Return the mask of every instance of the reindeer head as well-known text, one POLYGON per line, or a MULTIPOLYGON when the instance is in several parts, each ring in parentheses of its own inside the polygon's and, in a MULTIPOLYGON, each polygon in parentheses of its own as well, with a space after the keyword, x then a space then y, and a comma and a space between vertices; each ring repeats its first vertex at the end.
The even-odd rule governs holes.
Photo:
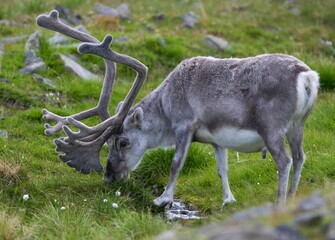
MULTIPOLYGON (((68 165, 83 173, 88 174, 91 170, 102 171, 103 169, 100 162, 99 153, 104 143, 107 142, 111 150, 108 161, 107 168, 111 170, 110 163, 113 162, 114 172, 118 173, 118 169, 123 169, 123 162, 117 159, 111 160, 115 148, 115 144, 119 144, 119 150, 125 143, 116 139, 120 138, 123 124, 134 101, 147 75, 147 67, 137 60, 128 56, 117 53, 111 50, 112 36, 107 35, 101 43, 93 37, 68 26, 60 22, 58 18, 58 12, 54 10, 48 15, 40 15, 37 19, 37 24, 42 27, 50 29, 76 39, 84 43, 79 46, 78 51, 81 53, 94 54, 103 58, 105 63, 106 71, 103 85, 99 101, 97 106, 91 109, 66 117, 62 117, 43 109, 43 118, 46 120, 52 120, 58 122, 53 126, 45 123, 45 134, 53 134, 63 129, 68 137, 55 139, 56 151, 65 153, 59 155, 60 159, 68 165), (116 67, 114 63, 119 63, 124 64, 134 69, 138 73, 133 85, 125 99, 124 103, 119 108, 115 116, 110 117, 108 110, 111 95, 115 78, 116 67), (87 126, 79 121, 94 116, 100 116, 101 123, 92 127, 87 126), (67 127, 68 123, 79 129, 79 132, 74 132, 67 127)), ((121 174, 112 175, 116 178, 123 177, 124 169, 121 174)))
MULTIPOLYGON (((146 140, 143 135, 142 127, 143 111, 141 107, 137 107, 131 110, 123 123, 122 130, 119 134, 113 136, 108 140, 109 152, 107 163, 106 171, 104 177, 104 182, 110 182, 116 180, 127 180, 131 171, 135 170, 141 159, 144 153, 147 149, 147 144, 146 140)), ((118 113, 120 106, 124 103, 122 102, 121 102, 118 107, 117 111, 118 113)))

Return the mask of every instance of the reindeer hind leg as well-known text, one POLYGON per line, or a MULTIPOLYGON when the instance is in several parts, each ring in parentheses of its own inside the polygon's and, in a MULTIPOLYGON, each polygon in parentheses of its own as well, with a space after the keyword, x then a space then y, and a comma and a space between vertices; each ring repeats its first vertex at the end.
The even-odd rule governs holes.
POLYGON ((289 198, 293 198, 294 197, 299 184, 302 168, 306 158, 302 145, 303 141, 303 124, 298 124, 300 125, 294 125, 290 127, 286 135, 291 150, 293 161, 293 173, 290 185, 288 196, 289 198))

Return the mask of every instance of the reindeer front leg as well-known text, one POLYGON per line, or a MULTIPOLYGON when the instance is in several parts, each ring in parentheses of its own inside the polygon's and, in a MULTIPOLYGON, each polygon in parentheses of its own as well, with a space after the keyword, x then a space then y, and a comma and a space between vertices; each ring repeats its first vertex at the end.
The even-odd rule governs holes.
POLYGON ((154 203, 156 206, 163 207, 169 204, 172 204, 173 200, 174 189, 176 184, 176 181, 181 170, 183 166, 190 146, 193 136, 193 132, 190 127, 184 127, 176 130, 176 147, 174 156, 172 162, 170 176, 168 183, 162 195, 154 200, 154 203))

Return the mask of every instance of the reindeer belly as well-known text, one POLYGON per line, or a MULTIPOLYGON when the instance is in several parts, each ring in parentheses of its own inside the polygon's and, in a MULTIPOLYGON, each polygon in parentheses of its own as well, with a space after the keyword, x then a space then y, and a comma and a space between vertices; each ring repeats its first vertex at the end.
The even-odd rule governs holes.
POLYGON ((213 143, 228 149, 232 149, 239 152, 256 152, 261 150, 265 145, 262 138, 256 131, 247 129, 241 129, 234 127, 229 126, 220 128, 210 132, 207 128, 200 127, 195 134, 195 140, 200 142, 213 143))

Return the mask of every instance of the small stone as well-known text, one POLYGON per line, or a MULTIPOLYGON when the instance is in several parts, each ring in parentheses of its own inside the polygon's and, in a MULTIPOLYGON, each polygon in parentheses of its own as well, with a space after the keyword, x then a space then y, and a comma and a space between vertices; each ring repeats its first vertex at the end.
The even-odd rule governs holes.
POLYGON ((329 224, 328 230, 327 232, 327 236, 326 236, 328 240, 335 240, 335 221, 333 221, 333 222, 329 224))
POLYGON ((68 57, 62 54, 60 54, 61 59, 62 59, 65 64, 65 66, 77 75, 83 79, 88 80, 98 80, 99 78, 99 77, 83 67, 75 61, 68 57))
POLYGON ((0 136, 6 139, 8 136, 8 132, 5 130, 0 130, 0 136))
POLYGON ((29 36, 27 41, 25 45, 25 51, 29 51, 31 50, 35 51, 39 49, 40 47, 40 33, 41 32, 37 31, 35 32, 29 36))
POLYGON ((131 12, 127 4, 125 3, 124 3, 120 5, 117 9, 118 16, 122 19, 129 19, 131 14, 131 12))
POLYGON ((112 203, 112 207, 116 209, 118 208, 118 204, 116 203, 112 203))
POLYGON ((113 39, 113 43, 125 43, 129 41, 129 37, 127 36, 121 36, 123 37, 115 38, 113 39))
POLYGON ((23 74, 31 74, 38 71, 45 69, 46 66, 44 62, 40 61, 41 62, 37 62, 29 64, 23 68, 19 70, 23 74))
POLYGON ((168 47, 167 46, 166 40, 161 36, 158 36, 160 45, 164 48, 168 47))
POLYGON ((10 37, 6 38, 2 38, 0 39, 0 43, 15 43, 23 40, 27 38, 29 36, 25 35, 22 35, 24 36, 10 37))
POLYGON ((305 199, 304 199, 298 204, 297 209, 298 212, 309 212, 313 210, 317 210, 321 209, 326 206, 326 202, 321 193, 320 192, 316 192, 311 196, 305 199))
POLYGON ((166 17, 164 13, 160 12, 161 13, 158 13, 151 18, 155 21, 162 21, 166 20, 166 17))
POLYGON ((33 63, 40 62, 43 60, 41 58, 36 56, 36 54, 34 50, 27 50, 25 53, 24 58, 26 65, 33 63))
POLYGON ((295 219, 295 223, 299 225, 306 226, 316 226, 321 222, 325 215, 322 212, 318 211, 311 211, 313 212, 308 212, 301 214, 298 215, 295 219))
POLYGON ((22 198, 24 201, 30 200, 29 199, 29 195, 28 194, 24 194, 22 198))
POLYGON ((96 3, 94 7, 94 9, 96 12, 106 16, 113 17, 118 17, 118 11, 115 9, 109 7, 105 5, 98 3, 96 3))
POLYGON ((88 30, 87 30, 85 26, 81 25, 79 25, 74 28, 81 32, 88 34, 90 34, 88 30))
POLYGON ((47 78, 45 78, 35 73, 34 74, 33 72, 32 77, 37 80, 41 83, 49 86, 53 88, 57 87, 56 86, 53 81, 47 78))
POLYGON ((235 214, 231 217, 231 219, 234 223, 235 221, 239 222, 245 222, 255 218, 258 217, 268 216, 274 212, 274 209, 273 204, 269 203, 267 204, 239 212, 235 214))
POLYGON ((316 192, 318 193, 315 193, 311 196, 307 198, 302 200, 298 205, 296 209, 297 213, 296 212, 295 222, 300 225, 311 226, 312 226, 319 223, 324 217, 326 213, 326 201, 325 199, 320 192, 316 192))
POLYGON ((50 43, 48 44, 55 45, 62 44, 66 44, 70 42, 70 39, 59 33, 56 33, 53 37, 49 38, 48 42, 50 43))
POLYGON ((191 12, 187 13, 183 16, 183 25, 189 28, 194 28, 195 26, 199 21, 198 17, 195 13, 191 12))
POLYGON ((9 80, 6 78, 0 78, 0 83, 9 83, 9 80))
POLYGON ((219 50, 226 50, 230 49, 230 47, 229 43, 225 40, 221 38, 211 35, 206 35, 203 41, 204 45, 208 46, 207 47, 219 50))
POLYGON ((78 15, 75 16, 70 9, 64 7, 59 4, 57 4, 54 9, 58 11, 60 16, 73 24, 77 24, 80 19, 81 21, 81 17, 82 16, 78 15))
POLYGON ((280 225, 276 227, 276 235, 278 239, 279 240, 304 240, 305 238, 301 236, 298 230, 294 226, 286 225, 280 225))
POLYGON ((4 44, 2 43, 0 43, 0 57, 1 59, 4 53, 4 44))

